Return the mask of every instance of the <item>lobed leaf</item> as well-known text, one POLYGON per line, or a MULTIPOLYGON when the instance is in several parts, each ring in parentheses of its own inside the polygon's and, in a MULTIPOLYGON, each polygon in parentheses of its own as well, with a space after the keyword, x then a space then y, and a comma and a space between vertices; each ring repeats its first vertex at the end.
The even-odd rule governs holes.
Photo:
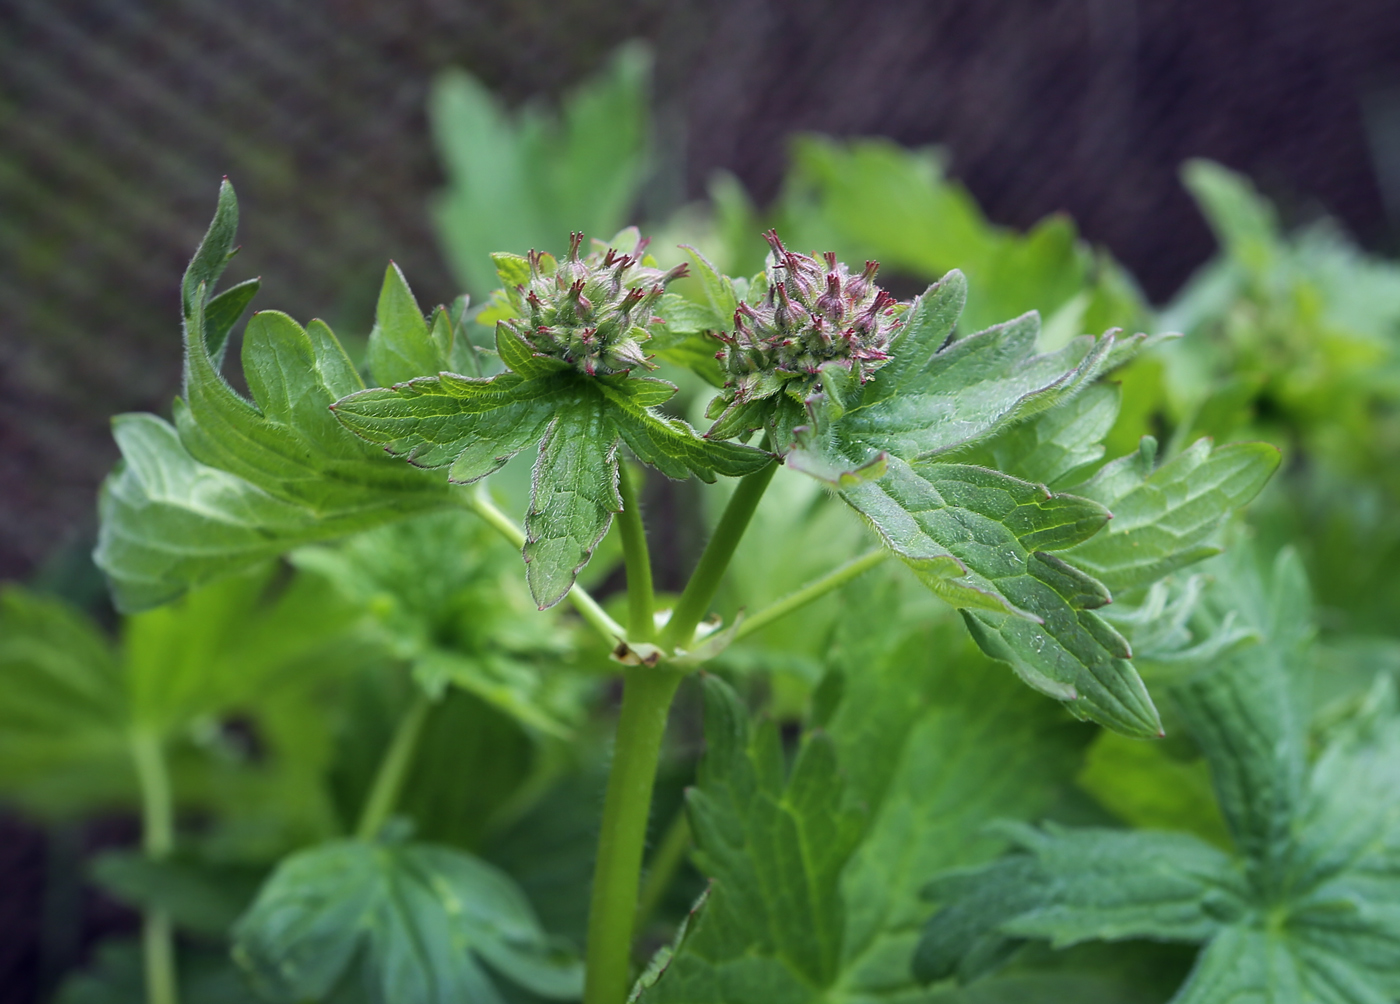
POLYGON ((1279 450, 1266 443, 1235 443, 1214 450, 1209 439, 1202 439, 1154 471, 1155 441, 1145 436, 1139 452, 1111 463, 1073 490, 1110 508, 1115 516, 1104 532, 1065 553, 1064 558, 1099 579, 1114 593, 1125 592, 1150 584, 1179 568, 1221 551, 1211 539, 1232 513, 1253 499, 1272 475, 1280 460, 1279 450))
POLYGON ((1155 708, 1130 662, 1126 641, 1092 610, 1110 601, 1106 590, 1094 580, 1047 551, 1066 549, 1094 534, 1108 519, 1107 511, 1091 500, 1057 494, 992 470, 962 465, 930 463, 913 466, 892 459, 886 477, 843 490, 842 497, 867 519, 885 542, 933 592, 962 611, 974 637, 987 653, 1009 663, 1028 685, 1071 705, 1071 709, 1130 734, 1157 736, 1162 728, 1155 708))
POLYGON ((1120 392, 1116 384, 1097 383, 1064 403, 1013 427, 967 451, 956 454, 957 461, 993 468, 1023 479, 1053 487, 1073 484, 1079 475, 1101 458, 1105 451, 1103 440, 1113 426, 1119 410, 1120 392))
POLYGON ((777 728, 771 721, 751 731, 746 709, 728 686, 712 676, 704 678, 706 751, 695 788, 688 793, 688 811, 699 852, 696 861, 713 880, 709 898, 686 935, 684 946, 642 999, 650 1004, 725 1000, 732 1003, 811 999, 806 988, 831 985, 840 969, 844 919, 840 893, 840 873, 862 834, 861 815, 844 806, 832 740, 819 734, 806 738, 789 773, 785 767, 777 728))
POLYGON ((525 897, 510 879, 490 865, 464 852, 426 844, 382 845, 340 840, 303 851, 283 860, 235 929, 235 954, 264 998, 289 1004, 327 996, 357 971, 370 1001, 379 1004, 413 1001, 422 1004, 453 1004, 466 1000, 500 1004, 504 999, 485 968, 536 994, 553 999, 575 999, 581 991, 581 965, 549 942, 525 897))
POLYGON ((334 415, 349 430, 414 465, 430 469, 448 467, 448 481, 469 484, 496 471, 518 453, 537 442, 560 398, 573 398, 572 388, 560 380, 525 380, 511 372, 487 379, 444 374, 417 378, 391 388, 376 388, 353 393, 331 405, 334 415))
POLYGON ((327 409, 338 399, 363 388, 362 381, 330 329, 317 320, 304 329, 284 314, 265 311, 250 320, 243 341, 243 366, 252 401, 239 396, 220 374, 210 332, 223 338, 252 291, 245 285, 205 302, 230 252, 237 215, 233 191, 225 182, 215 219, 185 277, 185 398, 174 403, 178 440, 158 418, 123 416, 114 427, 127 462, 108 479, 101 502, 102 523, 95 559, 110 579, 118 606, 131 611, 170 600, 193 586, 299 544, 351 532, 448 503, 445 486, 392 460, 341 427, 327 409))
POLYGON ((622 510, 622 500, 618 490, 617 432, 600 396, 587 395, 559 409, 544 433, 532 477, 531 498, 525 521, 526 540, 523 551, 531 593, 542 610, 562 600, 608 529, 614 514, 622 510))
MULTIPOLYGON (((1036 414, 1072 397, 1101 373, 1115 341, 1112 332, 1100 339, 1082 336, 1051 355, 1034 354, 1039 328, 1039 316, 1031 313, 1001 325, 950 342, 921 365, 881 369, 866 387, 861 401, 846 414, 839 425, 843 452, 850 455, 882 450, 906 460, 932 456, 978 442, 1002 428, 1036 414)), ((924 313, 932 315, 925 325, 928 339, 937 334, 956 303, 956 284, 945 293, 937 288, 924 313)), ((915 341, 908 348, 928 348, 915 341)))
POLYGON ((1221 925, 1211 911, 1216 898, 1235 895, 1240 882, 1226 853, 1185 834, 1016 826, 1005 827, 1017 846, 1014 853, 976 869, 946 874, 927 886, 928 897, 948 903, 927 924, 914 959, 915 975, 925 983, 955 975, 963 979, 974 978, 1004 960, 1020 938, 1042 938, 1059 948, 1086 940, 1117 940, 1136 937, 1193 942, 1211 938, 1221 925))

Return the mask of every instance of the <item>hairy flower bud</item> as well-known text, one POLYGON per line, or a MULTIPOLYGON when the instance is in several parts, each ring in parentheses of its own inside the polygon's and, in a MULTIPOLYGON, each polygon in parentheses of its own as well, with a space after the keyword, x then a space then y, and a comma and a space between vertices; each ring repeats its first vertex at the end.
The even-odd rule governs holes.
MULTIPOLYGON (((619 234, 615 241, 629 243, 629 251, 594 242, 594 250, 584 257, 580 252, 585 235, 572 233, 569 253, 562 262, 533 249, 525 259, 530 277, 506 291, 519 316, 500 321, 538 353, 562 359, 589 376, 625 372, 639 366, 651 368, 641 346, 649 339, 654 307, 669 282, 686 274, 685 265, 664 272, 643 256, 648 242, 633 228, 619 234)), ((513 256, 501 256, 517 264, 522 260, 513 256)))
POLYGON ((773 230, 764 235, 773 251, 767 274, 767 294, 761 303, 739 305, 731 332, 719 336, 725 346, 718 354, 728 379, 720 400, 722 408, 762 400, 784 390, 799 402, 811 392, 823 366, 834 363, 848 368, 864 384, 888 359, 889 342, 902 322, 893 297, 872 282, 879 264, 870 260, 861 274, 855 275, 829 251, 820 260, 788 250, 773 230))

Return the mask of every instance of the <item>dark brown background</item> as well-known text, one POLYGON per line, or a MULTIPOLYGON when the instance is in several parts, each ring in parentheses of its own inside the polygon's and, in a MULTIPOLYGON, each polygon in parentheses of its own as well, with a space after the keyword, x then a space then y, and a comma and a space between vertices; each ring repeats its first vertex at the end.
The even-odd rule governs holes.
MULTIPOLYGON (((209 217, 220 175, 237 183, 245 217, 237 276, 264 275, 263 303, 363 332, 385 259, 395 257, 428 302, 454 292, 427 225, 423 204, 440 179, 427 138, 422 106, 432 72, 451 63, 468 67, 513 101, 556 93, 596 67, 619 41, 640 36, 656 43, 661 167, 642 208, 653 217, 700 193, 712 169, 733 169, 761 200, 773 196, 785 165, 784 136, 795 130, 887 135, 909 144, 945 144, 954 168, 995 221, 1024 227, 1056 209, 1071 212, 1089 238, 1108 245, 1161 301, 1211 252, 1211 240, 1175 178, 1181 159, 1205 155, 1252 174, 1295 220, 1329 210, 1373 248, 1393 245, 1400 199, 1400 3, 1395 0, 1011 0, 1001 3, 797 0, 420 0, 317 2, 310 0, 0 0, 0 578, 27 578, 48 561, 50 579, 61 579, 90 534, 96 486, 115 457, 105 423, 113 411, 166 408, 179 378, 176 282, 209 217)), ((38 834, 0 820, 0 1002, 30 1001, 79 951, 60 934, 41 937, 45 851, 38 834)), ((87 833, 63 837, 76 855, 94 839, 87 833)), ((88 908, 87 937, 108 922, 88 908)))

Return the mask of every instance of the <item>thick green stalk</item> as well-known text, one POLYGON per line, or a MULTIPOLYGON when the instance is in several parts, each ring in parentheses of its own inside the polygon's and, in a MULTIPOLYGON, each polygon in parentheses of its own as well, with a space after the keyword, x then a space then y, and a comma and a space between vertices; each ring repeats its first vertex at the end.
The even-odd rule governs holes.
MULTIPOLYGON (((161 860, 172 852, 174 840, 173 801, 169 775, 160 739, 154 732, 138 729, 131 734, 131 749, 141 797, 144 853, 152 860, 161 860)), ((142 939, 147 1004, 178 1004, 178 985, 171 919, 165 910, 148 909, 144 912, 142 939)))
POLYGON ((840 587, 882 562, 892 553, 882 548, 867 553, 848 562, 776 602, 744 620, 737 629, 734 636, 736 641, 763 628, 775 621, 840 587))
MULTIPOLYGON (((494 504, 484 484, 479 484, 462 497, 465 506, 475 512, 516 547, 523 547, 526 539, 524 531, 494 504)), ((610 617, 582 586, 575 584, 570 590, 567 597, 583 618, 599 632, 610 645, 624 639, 627 634, 623 627, 610 617)))
POLYGON ((588 930, 584 1004, 624 1004, 629 988, 632 944, 646 832, 657 765, 669 709, 682 675, 662 667, 637 666, 625 670, 624 689, 602 821, 593 883, 588 930))
POLYGON ((736 488, 661 636, 660 645, 668 651, 689 646, 696 627, 707 612, 733 555, 753 515, 777 468, 774 461, 762 469, 743 478, 736 488))
POLYGON ((645 928, 669 888, 685 858, 685 854, 691 843, 691 833, 684 805, 670 823, 647 864, 647 873, 642 883, 634 930, 640 932, 645 928))
POLYGON ((424 723, 431 706, 430 700, 419 689, 410 707, 401 716, 389 746, 381 760, 370 792, 362 809, 356 830, 356 839, 368 841, 376 837, 396 805, 424 723))
POLYGON ((624 507, 618 518, 625 565, 629 608, 628 639, 635 642, 651 642, 655 637, 653 581, 648 548, 640 509, 636 472, 624 461, 619 464, 620 475, 619 485, 624 507))

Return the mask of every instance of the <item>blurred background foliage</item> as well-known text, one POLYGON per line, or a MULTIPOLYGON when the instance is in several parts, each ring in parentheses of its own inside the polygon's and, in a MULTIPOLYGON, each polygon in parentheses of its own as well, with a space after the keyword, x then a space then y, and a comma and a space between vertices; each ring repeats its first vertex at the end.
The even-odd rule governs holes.
MULTIPOLYGON (((1285 449, 1285 467, 1248 517, 1260 553, 1294 543, 1310 576, 1320 632, 1314 688, 1319 706, 1344 707, 1377 669, 1400 669, 1400 399, 1400 269, 1387 256, 1400 232, 1400 19, 1380 0, 1334 9, 1310 0, 1236 7, 1187 2, 1009 4, 988 9, 896 2, 871 10, 740 0, 719 3, 290 5, 63 3, 5 0, 0 52, 0 577, 33 583, 0 599, 0 669, 35 685, 0 708, 0 785, 15 816, 0 818, 0 1000, 39 1000, 106 935, 132 931, 131 905, 160 904, 183 930, 190 1000, 247 1000, 218 946, 278 855, 353 829, 377 762, 418 683, 448 693, 428 724, 403 807, 421 836, 477 851, 521 881, 550 932, 580 936, 600 784, 599 713, 609 707, 605 656, 563 616, 541 619, 521 593, 516 556, 463 514, 429 517, 295 555, 118 625, 86 560, 96 484, 115 458, 105 420, 116 411, 165 408, 178 379, 176 284, 223 173, 240 186, 247 248, 231 278, 264 275, 260 305, 327 319, 354 351, 363 348, 385 258, 400 263, 426 307, 468 290, 479 304, 494 284, 487 252, 559 246, 572 228, 602 236, 640 219, 663 260, 684 240, 734 274, 762 267, 761 231, 776 224, 792 246, 882 261, 882 279, 904 297, 956 266, 971 279, 965 331, 1038 308, 1046 346, 1113 326, 1185 333, 1121 373, 1123 401, 1109 455, 1130 453, 1145 432, 1177 451, 1200 436, 1268 439, 1285 449), (129 851, 138 778, 126 735, 136 725, 168 740, 182 851, 154 873, 129 851)), ((1166 826, 1225 841, 1204 765, 1187 741, 1147 746, 1079 730, 1056 739, 1060 784, 1047 780, 1034 803, 1064 821, 1166 826)), ((720 599, 723 613, 765 604, 868 544, 812 482, 780 473, 720 599)), ((865 642, 833 633, 841 593, 728 649, 717 667, 781 722, 821 711, 821 681, 865 642)), ((655 541, 660 587, 675 586, 724 499, 651 479, 647 506, 691 532, 655 541)), ((120 938, 103 941, 93 971, 63 986, 67 1004, 140 998, 136 957, 120 938)), ((658 805, 658 828, 670 821, 699 749, 696 694, 683 695, 658 805)), ((1179 952, 1090 958, 1092 992, 1118 1000, 1128 973, 1181 973, 1179 952)), ((932 604, 882 573, 901 624, 940 624, 932 604)), ((698 886, 690 873, 659 910, 658 940, 698 886)), ((614 551, 589 571, 603 594, 621 582, 614 551)), ((498 494, 521 494, 526 464, 492 478, 498 494)), ((689 377, 680 408, 703 408, 703 386, 689 377)), ((961 648, 948 658, 1000 673, 961 648)))

